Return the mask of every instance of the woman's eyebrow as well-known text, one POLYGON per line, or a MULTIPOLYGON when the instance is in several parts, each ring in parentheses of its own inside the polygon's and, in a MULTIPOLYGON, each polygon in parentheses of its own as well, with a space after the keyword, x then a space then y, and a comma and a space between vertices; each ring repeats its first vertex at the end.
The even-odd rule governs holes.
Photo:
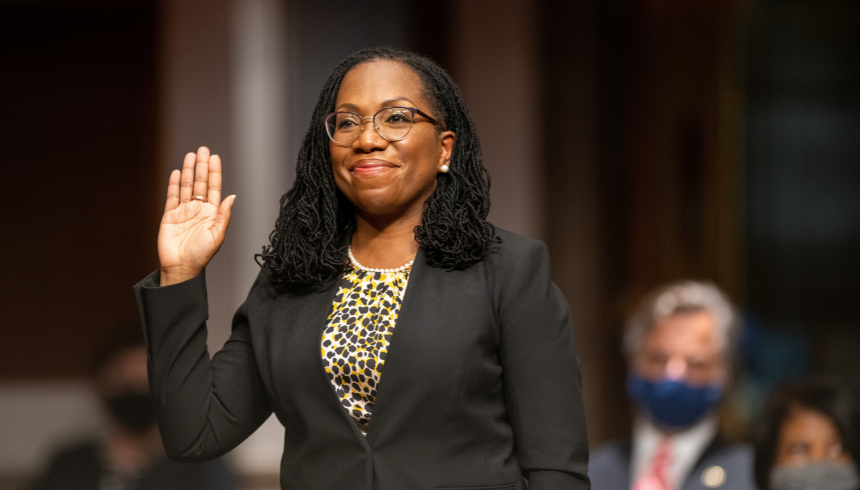
POLYGON ((339 105, 335 110, 348 109, 354 112, 358 112, 359 108, 355 105, 350 103, 344 103, 339 105))
MULTIPOLYGON (((406 97, 396 97, 383 101, 380 105, 380 107, 386 107, 394 105, 399 102, 409 102, 413 106, 417 106, 416 104, 406 97)), ((358 113, 359 111, 359 107, 351 103, 342 103, 335 109, 337 110, 346 109, 358 113)))
POLYGON ((409 99, 405 97, 394 97, 396 98, 389 99, 382 102, 381 105, 382 107, 393 105, 397 102, 405 101, 408 102, 414 106, 416 106, 416 104, 409 99))

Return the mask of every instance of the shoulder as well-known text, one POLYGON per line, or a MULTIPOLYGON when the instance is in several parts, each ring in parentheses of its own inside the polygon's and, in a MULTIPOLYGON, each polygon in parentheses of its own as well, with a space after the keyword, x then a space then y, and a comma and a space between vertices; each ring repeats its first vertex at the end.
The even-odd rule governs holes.
POLYGON ((485 263, 491 267, 503 269, 513 269, 523 265, 523 263, 545 262, 548 267, 549 256, 547 247, 542 241, 516 234, 500 228, 496 228, 496 234, 501 242, 491 242, 484 259, 485 263))
POLYGON ((589 470, 595 469, 617 471, 622 467, 626 469, 629 465, 630 459, 630 442, 616 441, 599 446, 591 451, 589 461, 589 470))
POLYGON ((718 439, 714 441, 702 457, 691 474, 688 483, 684 488, 688 489, 711 488, 717 481, 721 482, 720 487, 726 490, 756 490, 753 474, 753 448, 747 444, 730 444, 718 439), (708 478, 716 480, 709 486, 707 482, 708 478))
POLYGON ((515 290, 520 286, 529 287, 550 282, 550 271, 549 256, 546 245, 542 241, 526 237, 498 228, 495 232, 501 241, 491 243, 483 259, 470 269, 489 282, 490 290, 497 300, 501 300, 507 295, 512 293, 511 288, 515 290))
POLYGON ((271 282, 267 274, 261 269, 258 273, 254 282, 251 287, 249 294, 249 299, 254 298, 256 299, 273 298, 279 295, 282 291, 271 282))
POLYGON ((702 460, 702 464, 711 465, 718 465, 743 470, 752 471, 752 467, 754 454, 753 449, 749 444, 734 444, 725 442, 717 439, 703 456, 702 460))
POLYGON ((617 441, 599 446, 590 453, 588 471, 594 489, 618 490, 629 488, 630 442, 617 441))
POLYGON ((546 245, 540 240, 527 237, 496 227, 496 236, 502 240, 499 242, 492 242, 487 253, 504 254, 502 255, 513 254, 518 254, 527 251, 535 252, 543 250, 546 250, 546 245))
POLYGON ((31 488, 35 490, 69 490, 73 488, 95 488, 98 484, 102 470, 98 444, 94 442, 85 442, 62 448, 55 452, 45 468, 35 481, 31 488))
MULTIPOLYGON (((319 287, 280 285, 275 285, 269 278, 266 272, 261 269, 258 273, 256 278, 249 291, 245 304, 248 307, 255 308, 275 303, 284 298, 282 297, 293 297, 302 298, 319 291, 326 289, 328 284, 319 287)), ((330 282, 337 280, 333 279, 330 282)))
POLYGON ((58 449, 51 458, 52 464, 69 465, 73 466, 78 465, 90 465, 99 463, 99 444, 95 441, 83 441, 64 446, 58 449))

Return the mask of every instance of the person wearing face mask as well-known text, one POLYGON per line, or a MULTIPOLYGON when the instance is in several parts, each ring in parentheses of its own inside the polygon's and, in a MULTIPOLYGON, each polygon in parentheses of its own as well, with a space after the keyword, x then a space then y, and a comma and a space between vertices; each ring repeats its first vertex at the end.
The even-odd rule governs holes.
POLYGON ((98 439, 79 443, 61 450, 52 458, 45 471, 38 477, 30 488, 34 490, 232 490, 236 488, 234 475, 221 459, 197 465, 175 463, 166 458, 156 422, 147 376, 147 356, 142 337, 136 330, 122 332, 112 339, 96 361, 93 372, 93 388, 106 414, 105 432, 98 439))
POLYGON ((773 392, 768 399, 756 425, 755 442, 755 480, 761 490, 857 490, 860 486, 860 478, 854 457, 860 450, 857 432, 860 427, 860 419, 856 399, 849 389, 837 382, 821 379, 811 379, 784 384, 773 392))
POLYGON ((727 390, 738 327, 734 308, 723 293, 710 282, 680 281, 659 287, 644 299, 628 322, 624 340, 624 348, 629 366, 627 390, 635 409, 632 440, 608 444, 595 450, 589 463, 589 474, 595 488, 603 490, 687 490, 717 488, 725 490, 753 490, 752 451, 747 445, 726 444, 719 436, 717 410, 727 390))

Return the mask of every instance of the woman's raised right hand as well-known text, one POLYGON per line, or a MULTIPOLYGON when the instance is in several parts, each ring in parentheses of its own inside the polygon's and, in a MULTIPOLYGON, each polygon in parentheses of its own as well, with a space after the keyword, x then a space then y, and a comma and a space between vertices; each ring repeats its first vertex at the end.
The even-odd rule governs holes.
POLYGON ((158 250, 160 265, 160 285, 164 286, 181 282, 196 276, 203 270, 222 245, 229 222, 235 195, 230 196, 221 201, 221 160, 216 154, 211 156, 207 147, 200 147, 196 153, 188 153, 185 157, 181 172, 175 169, 170 175, 165 210, 160 226, 158 238, 158 250))

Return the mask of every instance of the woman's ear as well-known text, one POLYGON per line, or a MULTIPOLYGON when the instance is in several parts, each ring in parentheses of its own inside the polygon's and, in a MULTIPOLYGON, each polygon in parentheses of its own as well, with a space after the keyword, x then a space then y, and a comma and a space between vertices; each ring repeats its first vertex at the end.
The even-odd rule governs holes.
POLYGON ((450 166, 450 162, 453 152, 456 136, 453 131, 445 131, 439 134, 440 147, 441 151, 440 150, 439 166, 440 172, 442 166, 450 166))

